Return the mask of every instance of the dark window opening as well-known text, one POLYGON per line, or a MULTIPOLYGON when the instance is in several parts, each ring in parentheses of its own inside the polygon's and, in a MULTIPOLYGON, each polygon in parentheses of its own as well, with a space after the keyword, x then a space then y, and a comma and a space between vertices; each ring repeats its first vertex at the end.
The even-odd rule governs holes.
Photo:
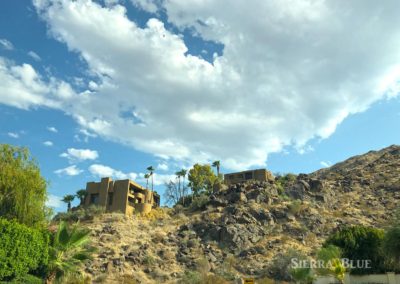
POLYGON ((99 194, 91 194, 90 197, 90 204, 98 204, 99 200, 99 194))
POLYGON ((135 198, 131 197, 128 197, 128 204, 133 207, 134 207, 135 201, 136 201, 135 198))
POLYGON ((245 174, 245 179, 248 180, 253 178, 253 173, 252 172, 248 172, 246 173, 245 174))

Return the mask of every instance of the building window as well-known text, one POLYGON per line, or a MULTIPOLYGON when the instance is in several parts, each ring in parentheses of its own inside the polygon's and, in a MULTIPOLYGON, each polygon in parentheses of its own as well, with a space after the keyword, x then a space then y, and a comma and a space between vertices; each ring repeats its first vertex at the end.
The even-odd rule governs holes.
POLYGON ((113 193, 111 192, 109 193, 108 194, 108 205, 111 206, 113 202, 113 193))
POLYGON ((233 178, 234 180, 234 175, 228 175, 228 179, 232 180, 233 178))
POLYGON ((253 173, 251 172, 246 172, 245 174, 245 178, 246 180, 253 179, 253 173))
POLYGON ((135 198, 132 197, 128 197, 128 204, 133 207, 134 207, 135 202, 135 198))
POLYGON ((98 204, 99 200, 99 194, 90 194, 90 204, 98 204))

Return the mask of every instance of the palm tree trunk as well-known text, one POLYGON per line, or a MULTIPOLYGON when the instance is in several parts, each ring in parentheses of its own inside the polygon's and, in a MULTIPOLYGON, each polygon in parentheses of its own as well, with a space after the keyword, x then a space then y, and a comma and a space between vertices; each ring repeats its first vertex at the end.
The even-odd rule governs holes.
POLYGON ((182 192, 182 202, 183 204, 181 205, 185 206, 185 176, 183 176, 182 192))

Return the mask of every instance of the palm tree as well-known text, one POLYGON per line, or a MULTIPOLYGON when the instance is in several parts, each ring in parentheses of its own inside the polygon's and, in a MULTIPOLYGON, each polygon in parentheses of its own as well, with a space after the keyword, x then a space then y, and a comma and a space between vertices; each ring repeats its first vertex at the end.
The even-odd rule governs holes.
POLYGON ((62 200, 63 202, 67 203, 68 209, 69 212, 71 208, 71 202, 75 199, 75 195, 65 195, 62 200))
MULTIPOLYGON (((182 205, 186 204, 185 203, 185 179, 187 172, 187 170, 186 169, 182 169, 175 174, 178 176, 179 176, 179 181, 180 183, 180 177, 182 177, 183 178, 181 194, 182 198, 182 203, 183 203, 182 205)), ((180 184, 179 183, 179 188, 180 188, 180 184)))
POLYGON ((85 201, 85 199, 87 195, 87 191, 84 189, 79 190, 77 191, 75 196, 80 199, 80 205, 83 205, 85 201))
POLYGON ((69 274, 79 274, 79 269, 84 260, 90 259, 94 249, 88 246, 90 239, 90 230, 83 230, 78 228, 78 224, 76 224, 70 229, 65 221, 61 221, 57 231, 53 236, 52 240, 52 244, 49 249, 49 261, 48 268, 47 283, 53 283, 54 280, 69 274))
POLYGON ((144 177, 146 180, 146 189, 148 189, 148 183, 150 175, 147 173, 144 175, 144 177))
POLYGON ((215 161, 212 163, 212 167, 216 167, 217 171, 217 177, 219 177, 220 167, 220 161, 215 161))
POLYGON ((152 192, 153 190, 153 184, 154 186, 153 175, 155 170, 152 166, 148 166, 150 167, 147 167, 147 171, 149 172, 149 176, 151 176, 152 180, 152 192))
POLYGON ((178 192, 182 193, 181 192, 180 185, 181 171, 177 171, 175 174, 178 180, 178 192))

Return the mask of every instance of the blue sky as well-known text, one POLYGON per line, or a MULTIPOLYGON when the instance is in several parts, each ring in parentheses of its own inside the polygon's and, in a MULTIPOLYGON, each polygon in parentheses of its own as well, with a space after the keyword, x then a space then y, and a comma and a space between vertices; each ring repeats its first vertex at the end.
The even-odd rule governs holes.
POLYGON ((174 172, 198 162, 205 163, 220 159, 223 172, 252 168, 266 167, 273 172, 310 172, 333 164, 354 155, 400 143, 400 101, 399 97, 400 59, 400 21, 395 12, 400 9, 398 1, 388 1, 376 7, 372 2, 355 1, 339 6, 333 1, 305 1, 291 6, 287 1, 250 3, 235 2, 224 6, 221 1, 145 0, 117 1, 61 0, 7 1, 0 2, 0 142, 28 147, 37 159, 44 176, 49 182, 50 204, 58 210, 65 210, 65 205, 59 202, 60 197, 85 187, 87 181, 99 180, 101 176, 111 175, 115 178, 131 178, 143 184, 146 166, 156 166, 156 188, 162 195, 164 182, 174 178, 174 172))

